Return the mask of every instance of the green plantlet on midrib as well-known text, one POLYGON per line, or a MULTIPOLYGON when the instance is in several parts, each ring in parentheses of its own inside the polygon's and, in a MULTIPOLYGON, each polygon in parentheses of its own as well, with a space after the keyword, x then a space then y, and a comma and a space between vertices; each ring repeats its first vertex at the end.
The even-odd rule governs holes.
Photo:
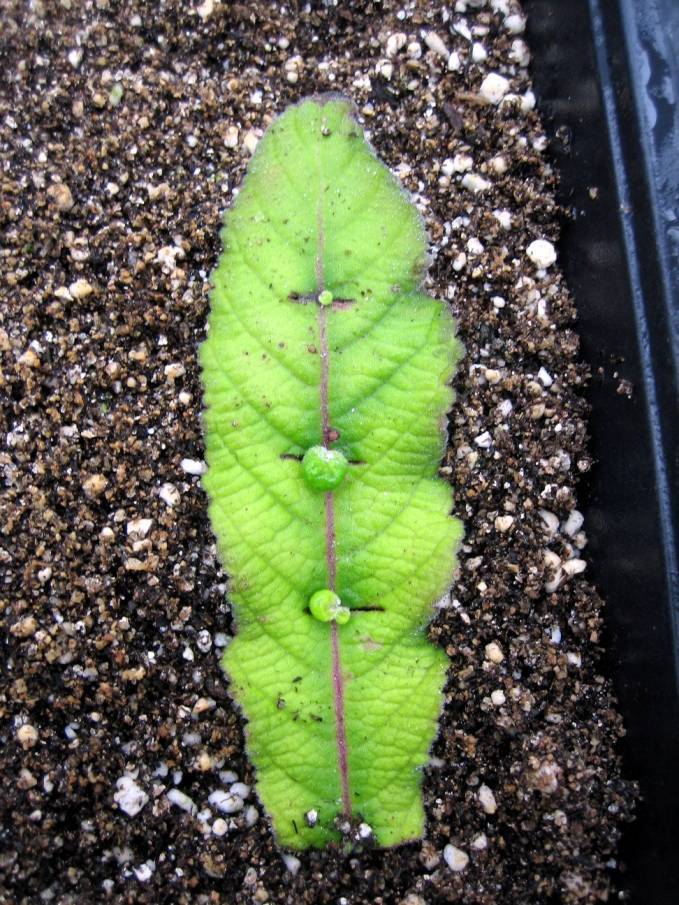
POLYGON ((449 384, 460 351, 448 307, 421 292, 427 240, 419 214, 364 139, 349 101, 331 96, 305 100, 276 119, 259 144, 240 192, 225 218, 222 255, 215 273, 208 337, 199 350, 204 382, 207 473, 203 479, 221 559, 227 571, 237 633, 222 661, 233 693, 247 719, 247 748, 257 771, 257 787, 280 843, 292 847, 323 846, 337 838, 337 817, 361 817, 385 847, 422 835, 421 772, 436 730, 448 658, 425 638, 433 604, 450 586, 462 526, 451 514, 451 491, 436 474, 445 443, 445 415, 454 399, 449 384))

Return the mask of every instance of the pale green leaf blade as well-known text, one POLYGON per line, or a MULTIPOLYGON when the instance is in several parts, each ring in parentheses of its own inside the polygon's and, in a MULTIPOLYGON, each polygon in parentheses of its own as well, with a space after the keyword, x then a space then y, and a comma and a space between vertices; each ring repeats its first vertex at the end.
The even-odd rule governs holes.
POLYGON ((445 414, 453 403, 449 383, 459 351, 448 309, 420 292, 427 241, 418 213, 365 142, 348 101, 323 97, 292 107, 273 124, 261 142, 239 196, 225 219, 224 250, 215 274, 209 337, 201 348, 206 408, 205 417, 210 513, 225 568, 238 631, 223 660, 233 691, 247 718, 248 748, 258 773, 258 789, 281 843, 292 846, 323 845, 336 836, 335 818, 348 812, 369 822, 380 844, 388 845, 421 835, 423 819, 419 777, 436 729, 447 659, 424 636, 434 601, 450 586, 461 528, 451 512, 451 491, 436 475, 444 443, 445 414), (311 446, 339 449, 351 463, 342 484, 325 494, 303 479, 299 458, 311 446), (308 611, 309 598, 322 588, 333 588, 352 613, 347 623, 317 621, 308 611), (304 816, 310 811, 319 815, 313 827, 304 816))

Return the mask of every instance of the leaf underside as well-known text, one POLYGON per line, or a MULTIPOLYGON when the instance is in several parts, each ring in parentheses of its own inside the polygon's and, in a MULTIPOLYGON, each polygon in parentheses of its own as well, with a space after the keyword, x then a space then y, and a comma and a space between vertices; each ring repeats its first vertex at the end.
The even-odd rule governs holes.
POLYGON ((278 117, 259 144, 240 192, 225 218, 222 255, 215 270, 208 338, 199 349, 204 383, 207 473, 203 480, 221 559, 230 577, 229 593, 238 630, 223 659, 232 691, 247 717, 248 752, 257 770, 259 792, 281 844, 296 848, 325 845, 337 837, 336 817, 349 813, 369 823, 379 844, 392 845, 422 835, 421 772, 436 730, 448 658, 424 636, 434 603, 450 586, 462 526, 451 514, 451 491, 436 475, 445 442, 445 417, 453 398, 449 383, 460 351, 448 307, 419 291, 426 263, 426 237, 419 214, 365 140, 348 101, 330 96, 306 100, 278 117), (300 456, 318 444, 343 451, 350 463, 345 479, 333 492, 318 492, 302 480, 300 456), (314 620, 307 607, 312 593, 330 587, 353 612, 345 625, 314 620), (323 289, 336 300, 331 306, 317 303, 323 289), (314 826, 304 816, 312 810, 319 815, 314 826))

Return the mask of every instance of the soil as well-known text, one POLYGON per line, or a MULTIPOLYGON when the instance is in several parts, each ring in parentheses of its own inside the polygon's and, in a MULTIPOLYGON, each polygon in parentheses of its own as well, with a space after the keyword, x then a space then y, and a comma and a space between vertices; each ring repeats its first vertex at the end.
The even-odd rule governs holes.
POLYGON ((574 304, 556 264, 539 271, 525 250, 537 238, 557 243, 561 218, 543 128, 533 104, 518 7, 511 0, 391 3, 219 3, 5 0, 1 37, 0 117, 2 266, 0 332, 4 490, 0 499, 3 637, 0 898, 8 903, 402 903, 590 903, 621 895, 615 845, 635 800, 635 785, 624 779, 615 747, 623 731, 608 680, 599 673, 602 600, 587 581, 576 497, 578 477, 590 468, 583 387, 589 374, 578 354, 574 304), (451 301, 466 348, 443 473, 451 478, 467 531, 452 597, 438 609, 429 633, 451 656, 446 706, 425 779, 426 839, 385 852, 360 841, 283 860, 254 793, 234 815, 220 815, 207 801, 211 792, 235 781, 255 783, 243 746, 243 726, 218 664, 232 625, 198 474, 202 463, 201 396, 196 351, 205 331, 209 274, 219 254, 219 219, 241 179, 257 138, 275 114, 307 93, 341 91, 353 97, 379 154, 398 174, 424 213, 433 246, 429 290, 451 301), (499 104, 485 101, 480 87, 490 71, 509 78, 509 97, 499 104))

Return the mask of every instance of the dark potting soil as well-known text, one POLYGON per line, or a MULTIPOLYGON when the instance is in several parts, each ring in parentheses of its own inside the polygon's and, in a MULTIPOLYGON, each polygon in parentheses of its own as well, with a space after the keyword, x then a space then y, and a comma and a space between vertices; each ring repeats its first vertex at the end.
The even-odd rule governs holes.
POLYGON ((0 38, 1 268, 0 332, 2 415, 0 552, 3 618, 0 901, 14 903, 403 903, 575 903, 604 901, 620 894, 615 846, 637 791, 622 775, 615 746, 623 731, 608 680, 599 673, 602 601, 586 578, 586 537, 577 508, 577 478, 592 465, 587 449, 586 365, 579 360, 574 305, 550 252, 561 222, 543 129, 533 105, 520 10, 512 0, 397 3, 141 3, 5 0, 0 38), (433 246, 429 291, 451 301, 466 349, 442 472, 452 480, 466 535, 451 599, 439 604, 429 634, 451 657, 446 705, 424 782, 426 839, 385 852, 351 839, 341 850, 309 851, 285 862, 253 793, 234 814, 221 814, 207 797, 235 782, 253 785, 253 771, 244 754, 242 724, 218 664, 232 626, 199 478, 203 453, 197 347, 204 335, 209 275, 218 255, 220 215, 238 186, 258 137, 274 115, 302 96, 330 89, 352 96, 379 155, 395 170, 424 213, 433 246))

